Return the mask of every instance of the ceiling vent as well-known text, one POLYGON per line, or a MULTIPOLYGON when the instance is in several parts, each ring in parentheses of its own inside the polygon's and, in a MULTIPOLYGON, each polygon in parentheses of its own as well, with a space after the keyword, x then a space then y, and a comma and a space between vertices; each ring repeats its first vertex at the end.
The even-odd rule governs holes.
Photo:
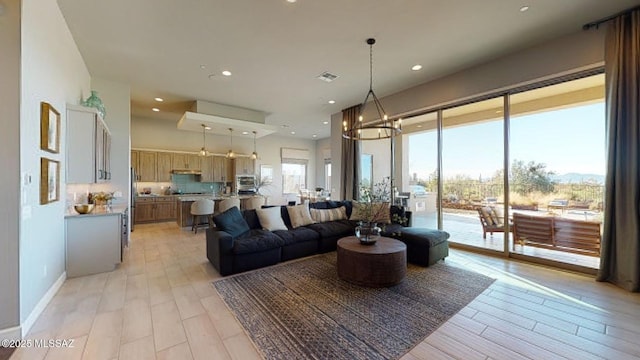
POLYGON ((335 75, 325 71, 316 77, 316 78, 325 82, 329 83, 333 81, 337 78, 338 78, 338 75, 335 75))

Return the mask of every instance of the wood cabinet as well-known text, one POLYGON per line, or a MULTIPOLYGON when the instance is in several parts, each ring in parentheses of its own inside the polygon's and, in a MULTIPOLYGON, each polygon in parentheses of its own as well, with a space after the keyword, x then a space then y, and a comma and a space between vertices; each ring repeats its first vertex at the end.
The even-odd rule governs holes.
MULTIPOLYGON (((148 182, 153 182, 157 181, 157 153, 148 151, 137 151, 137 164, 133 167, 136 169, 137 181, 148 182)), ((133 155, 132 157, 132 165, 133 163, 133 155)))
POLYGON ((66 179, 67 183, 90 183, 105 182, 111 180, 110 164, 111 136, 104 122, 99 116, 95 109, 74 105, 67 105, 67 154, 66 179))
POLYGON ((156 168, 157 176, 157 182, 171 182, 172 158, 172 153, 158 152, 157 155, 157 164, 156 168))
POLYGON ((250 175, 255 174, 255 161, 250 158, 246 157, 239 157, 234 160, 234 175, 250 175))
POLYGON ((186 170, 200 170, 200 158, 198 155, 190 154, 176 153, 172 153, 172 163, 173 169, 186 170))
POLYGON ((132 149, 131 154, 131 166, 134 170, 136 179, 131 179, 132 183, 134 181, 138 181, 139 179, 139 170, 138 151, 132 149))
POLYGON ((234 177, 232 173, 232 166, 230 160, 223 156, 212 156, 213 176, 213 182, 222 182, 224 183, 233 181, 234 177))
POLYGON ((205 157, 201 159, 201 164, 200 162, 201 168, 201 172, 200 181, 203 182, 214 182, 214 162, 213 157, 205 157))
POLYGON ((135 197, 135 223, 156 222, 176 220, 177 214, 176 201, 175 197, 167 196, 160 196, 156 197, 135 197))

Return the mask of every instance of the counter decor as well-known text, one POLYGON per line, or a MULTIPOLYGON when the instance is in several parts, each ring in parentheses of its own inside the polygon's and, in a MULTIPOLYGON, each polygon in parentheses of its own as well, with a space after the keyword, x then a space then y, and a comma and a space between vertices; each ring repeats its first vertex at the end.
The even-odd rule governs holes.
POLYGON ((104 119, 106 115, 106 110, 102 101, 98 96, 97 91, 93 90, 91 90, 91 95, 85 100, 81 102, 82 105, 88 107, 94 108, 98 110, 98 112, 102 119, 104 119))

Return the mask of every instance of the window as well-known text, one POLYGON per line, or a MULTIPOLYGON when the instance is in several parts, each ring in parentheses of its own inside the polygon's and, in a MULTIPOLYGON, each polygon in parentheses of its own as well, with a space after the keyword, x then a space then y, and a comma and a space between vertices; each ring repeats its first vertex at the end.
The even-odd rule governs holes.
POLYGON ((329 160, 325 160, 325 190, 330 191, 332 187, 331 180, 331 161, 329 160))
POLYGON ((291 160, 283 159, 282 162, 283 190, 283 194, 298 194, 300 189, 306 189, 307 181, 306 183, 307 165, 307 161, 301 160, 291 160))

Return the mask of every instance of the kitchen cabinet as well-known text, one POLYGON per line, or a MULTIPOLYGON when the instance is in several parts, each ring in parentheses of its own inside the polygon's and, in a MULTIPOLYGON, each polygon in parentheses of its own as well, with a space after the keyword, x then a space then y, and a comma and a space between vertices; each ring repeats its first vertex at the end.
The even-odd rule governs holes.
POLYGON ((232 168, 230 160, 223 156, 212 156, 213 176, 213 182, 220 182, 224 183, 228 182, 233 181, 234 177, 232 173, 232 168))
POLYGON ((200 158, 198 155, 178 153, 173 153, 172 158, 172 163, 173 169, 184 170, 200 170, 200 158))
POLYGON ((203 182, 214 182, 214 162, 213 157, 205 157, 201 159, 201 172, 200 181, 203 182))
POLYGON ((110 271, 114 270, 121 261, 122 251, 122 224, 123 218, 122 213, 115 212, 107 214, 79 216, 73 216, 65 218, 66 254, 66 273, 68 277, 76 277, 110 271))
POLYGON ((136 210, 134 220, 136 224, 148 222, 158 222, 175 220, 177 216, 176 202, 175 197, 169 196, 159 196, 157 197, 136 197, 134 201, 136 210))
POLYGON ((157 174, 157 182, 171 182, 172 158, 172 153, 158 152, 156 160, 157 160, 156 170, 157 174))
POLYGON ((148 151, 138 151, 138 160, 137 173, 138 181, 147 182, 153 182, 157 181, 157 153, 148 151))
POLYGON ((239 157, 234 160, 234 175, 251 175, 255 174, 255 161, 250 158, 246 157, 239 157))
POLYGON ((132 150, 131 153, 131 166, 134 170, 136 178, 135 179, 131 179, 132 183, 134 181, 138 181, 139 173, 139 168, 138 163, 139 165, 138 156, 138 151, 134 150, 132 150))
POLYGON ((104 122, 94 109, 81 106, 67 104, 67 138, 66 142, 67 150, 66 183, 94 183, 110 181, 111 177, 110 166, 111 135, 104 122))

